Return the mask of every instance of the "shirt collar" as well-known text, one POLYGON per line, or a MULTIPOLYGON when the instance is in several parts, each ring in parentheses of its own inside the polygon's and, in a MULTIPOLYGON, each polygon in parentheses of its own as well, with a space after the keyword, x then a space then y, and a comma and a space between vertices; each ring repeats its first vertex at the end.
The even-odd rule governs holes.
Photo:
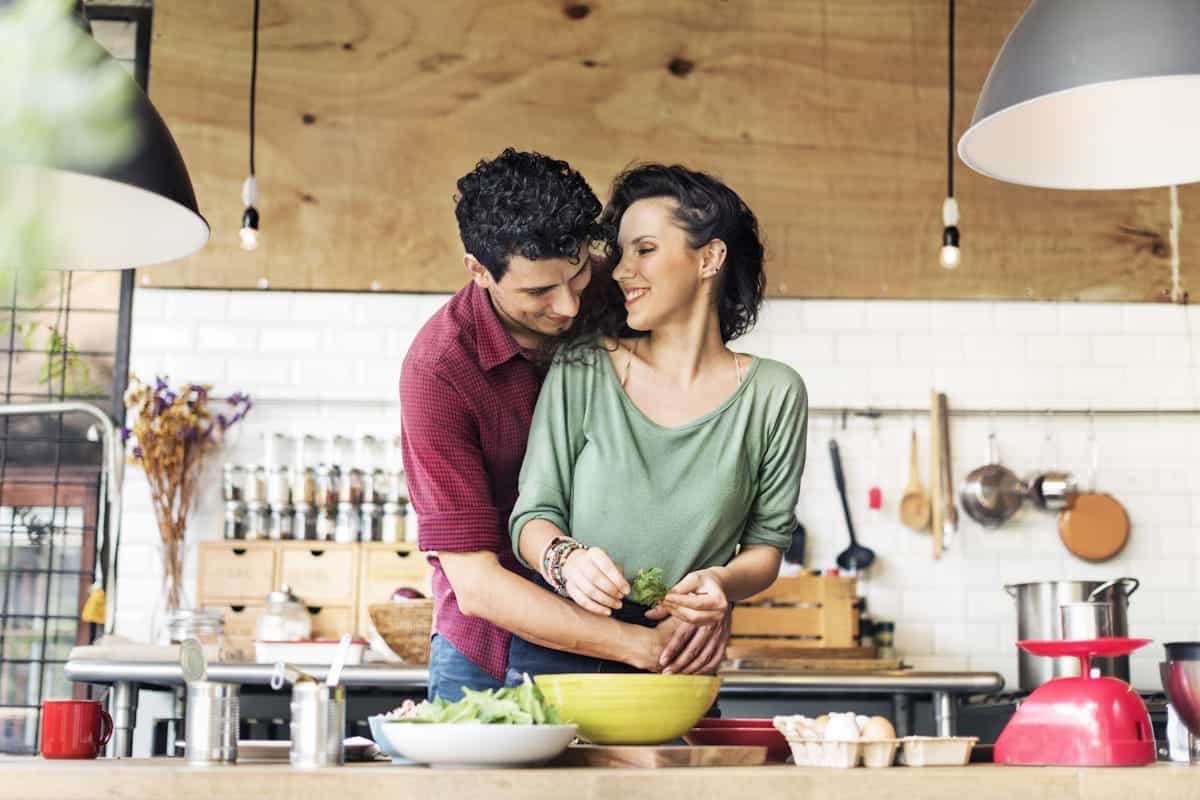
POLYGON ((487 291, 472 282, 471 286, 473 315, 475 323, 478 356, 480 365, 484 371, 489 371, 519 355, 523 355, 524 351, 508 331, 502 325, 487 291))

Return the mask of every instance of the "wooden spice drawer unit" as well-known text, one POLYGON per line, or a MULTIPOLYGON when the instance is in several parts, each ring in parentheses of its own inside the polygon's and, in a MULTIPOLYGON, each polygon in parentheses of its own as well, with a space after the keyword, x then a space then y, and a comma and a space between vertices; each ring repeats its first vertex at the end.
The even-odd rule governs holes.
POLYGON ((317 639, 336 639, 345 633, 351 633, 362 634, 365 630, 356 630, 355 619, 355 608, 351 606, 325 606, 321 607, 308 607, 312 618, 312 638, 317 639))
POLYGON ((398 544, 368 543, 361 545, 359 610, 358 625, 360 632, 365 632, 369 623, 368 609, 371 604, 388 602, 394 589, 404 586, 418 590, 428 598, 432 595, 431 581, 432 569, 425 555, 415 545, 398 544))
POLYGON ((261 604, 275 585, 276 561, 277 553, 273 542, 223 542, 205 542, 200 544, 197 580, 198 597, 203 605, 261 604))
POLYGON ((852 648, 858 644, 858 619, 854 605, 857 597, 855 577, 806 575, 780 578, 766 590, 736 605, 733 610, 729 658, 746 657, 770 652, 809 648, 852 648))
POLYGON ((287 542, 279 544, 279 567, 277 584, 288 584, 294 593, 308 606, 341 606, 354 607, 356 600, 356 589, 358 574, 358 545, 314 542, 287 542))

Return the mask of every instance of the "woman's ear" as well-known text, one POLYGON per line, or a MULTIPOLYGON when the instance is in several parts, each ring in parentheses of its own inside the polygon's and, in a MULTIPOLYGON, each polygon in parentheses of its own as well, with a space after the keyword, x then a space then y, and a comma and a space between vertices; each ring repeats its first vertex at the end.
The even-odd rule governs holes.
POLYGON ((727 252, 726 245, 721 239, 713 239, 702 249, 701 278, 714 278, 724 266, 727 252))

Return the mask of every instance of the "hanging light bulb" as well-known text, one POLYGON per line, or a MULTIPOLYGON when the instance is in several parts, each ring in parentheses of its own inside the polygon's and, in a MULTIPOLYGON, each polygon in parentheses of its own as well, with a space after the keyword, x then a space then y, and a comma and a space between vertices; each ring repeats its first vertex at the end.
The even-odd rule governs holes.
POLYGON ((955 270, 961 264, 961 253, 959 247, 959 211, 957 202, 954 196, 954 95, 955 90, 954 69, 954 40, 955 0, 948 0, 948 98, 946 147, 947 195, 943 202, 942 211, 943 226, 942 245, 940 252, 940 265, 947 270, 955 270))
POLYGON ((940 262, 942 267, 948 270, 956 269, 961 264, 961 253, 959 247, 959 231, 957 226, 959 219, 959 213, 957 201, 952 197, 946 197, 943 203, 942 215, 944 226, 940 256, 940 262))
POLYGON ((258 188, 255 173, 255 123, 258 41, 260 0, 254 0, 252 36, 252 52, 249 111, 249 174, 242 185, 242 199, 244 207, 240 232, 241 247, 248 252, 257 249, 259 237, 259 213, 256 207, 258 200, 258 188))
POLYGON ((252 175, 246 178, 242 190, 242 198, 245 208, 242 219, 242 226, 240 232, 241 245, 243 249, 250 251, 256 249, 258 242, 259 214, 256 208, 258 194, 257 189, 257 179, 252 175))

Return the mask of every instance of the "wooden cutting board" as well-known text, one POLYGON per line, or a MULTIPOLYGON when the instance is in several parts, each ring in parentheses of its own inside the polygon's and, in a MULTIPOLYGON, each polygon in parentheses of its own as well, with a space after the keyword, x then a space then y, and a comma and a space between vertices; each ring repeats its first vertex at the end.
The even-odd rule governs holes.
POLYGON ((686 745, 642 746, 617 746, 573 745, 554 763, 558 766, 645 768, 744 766, 759 766, 766 762, 766 747, 744 746, 690 746, 686 745))

